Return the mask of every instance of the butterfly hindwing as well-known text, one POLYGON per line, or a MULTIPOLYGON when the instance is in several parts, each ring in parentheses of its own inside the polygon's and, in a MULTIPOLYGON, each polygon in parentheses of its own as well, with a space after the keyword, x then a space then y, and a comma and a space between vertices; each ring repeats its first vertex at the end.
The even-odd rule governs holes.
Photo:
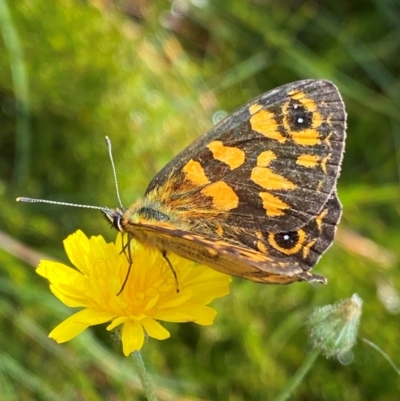
POLYGON ((185 258, 205 264, 224 273, 249 279, 256 282, 286 284, 297 281, 314 281, 325 282, 324 277, 313 275, 308 272, 332 242, 341 213, 340 204, 337 197, 334 193, 320 214, 301 229, 284 234, 280 234, 256 231, 248 234, 244 241, 243 231, 237 238, 223 236, 216 240, 170 225, 167 221, 155 225, 144 221, 137 223, 128 222, 124 229, 132 234, 138 240, 168 252, 174 252, 185 258), (284 235, 289 236, 285 244, 284 235), (297 242, 292 242, 295 237, 297 242))

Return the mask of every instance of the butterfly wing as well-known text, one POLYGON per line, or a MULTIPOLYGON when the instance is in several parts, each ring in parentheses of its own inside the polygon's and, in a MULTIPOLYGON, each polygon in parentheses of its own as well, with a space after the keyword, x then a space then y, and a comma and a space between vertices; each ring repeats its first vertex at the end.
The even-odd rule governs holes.
POLYGON ((303 226, 320 213, 336 186, 344 148, 346 117, 344 106, 337 88, 327 80, 303 80, 280 87, 255 98, 222 121, 178 155, 159 172, 149 185, 145 196, 153 203, 159 203, 161 208, 166 207, 178 215, 181 221, 191 222, 194 228, 199 221, 214 221, 224 225, 246 229, 268 227, 269 232, 289 232, 303 226))
POLYGON ((336 194, 332 194, 321 213, 299 230, 285 234, 289 238, 277 237, 281 234, 265 232, 258 230, 246 234, 246 240, 241 237, 236 242, 220 240, 216 241, 193 232, 187 231, 172 225, 168 222, 161 222, 154 224, 144 220, 140 222, 125 221, 124 229, 141 242, 168 252, 173 252, 183 257, 209 266, 224 273, 244 278, 261 283, 286 284, 298 281, 315 281, 326 283, 326 279, 320 276, 314 275, 308 272, 332 243, 337 224, 340 218, 341 210, 336 194), (254 248, 245 244, 254 244, 254 248))

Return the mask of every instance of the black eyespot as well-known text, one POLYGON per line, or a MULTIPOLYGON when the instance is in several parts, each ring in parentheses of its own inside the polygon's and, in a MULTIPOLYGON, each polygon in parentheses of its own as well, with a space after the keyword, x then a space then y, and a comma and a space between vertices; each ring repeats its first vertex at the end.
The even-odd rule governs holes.
POLYGON ((292 231, 294 232, 279 233, 274 235, 275 242, 282 248, 286 249, 290 249, 296 246, 299 240, 299 235, 297 231, 292 231))
POLYGON ((291 101, 289 108, 289 114, 288 119, 290 127, 293 131, 299 131, 311 128, 312 127, 313 113, 309 111, 300 103, 295 101, 291 101))

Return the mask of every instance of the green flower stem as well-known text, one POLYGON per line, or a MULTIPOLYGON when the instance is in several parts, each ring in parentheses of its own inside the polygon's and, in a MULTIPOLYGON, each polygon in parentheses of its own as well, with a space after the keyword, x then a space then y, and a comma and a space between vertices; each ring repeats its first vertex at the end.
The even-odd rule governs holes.
POLYGON ((135 363, 138 373, 140 379, 145 393, 148 400, 149 401, 157 401, 157 399, 154 392, 153 386, 149 377, 141 354, 140 351, 136 351, 131 354, 135 363))
POLYGON ((283 391, 276 397, 274 401, 283 401, 289 398, 292 393, 296 388, 302 381, 312 366, 320 352, 318 349, 314 349, 308 356, 301 367, 298 370, 288 383, 283 391))
POLYGON ((381 348, 374 343, 365 338, 362 338, 363 341, 374 349, 379 353, 386 359, 396 372, 396 373, 400 375, 400 370, 393 361, 388 354, 384 352, 381 348))

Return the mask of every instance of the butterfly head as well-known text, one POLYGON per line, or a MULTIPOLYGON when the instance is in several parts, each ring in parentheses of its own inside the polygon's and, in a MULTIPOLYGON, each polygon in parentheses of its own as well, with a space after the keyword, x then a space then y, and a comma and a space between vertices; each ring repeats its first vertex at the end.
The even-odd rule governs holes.
POLYGON ((113 209, 105 207, 101 209, 101 210, 103 214, 112 226, 116 229, 121 232, 127 231, 123 228, 122 221, 124 210, 120 208, 113 209))

